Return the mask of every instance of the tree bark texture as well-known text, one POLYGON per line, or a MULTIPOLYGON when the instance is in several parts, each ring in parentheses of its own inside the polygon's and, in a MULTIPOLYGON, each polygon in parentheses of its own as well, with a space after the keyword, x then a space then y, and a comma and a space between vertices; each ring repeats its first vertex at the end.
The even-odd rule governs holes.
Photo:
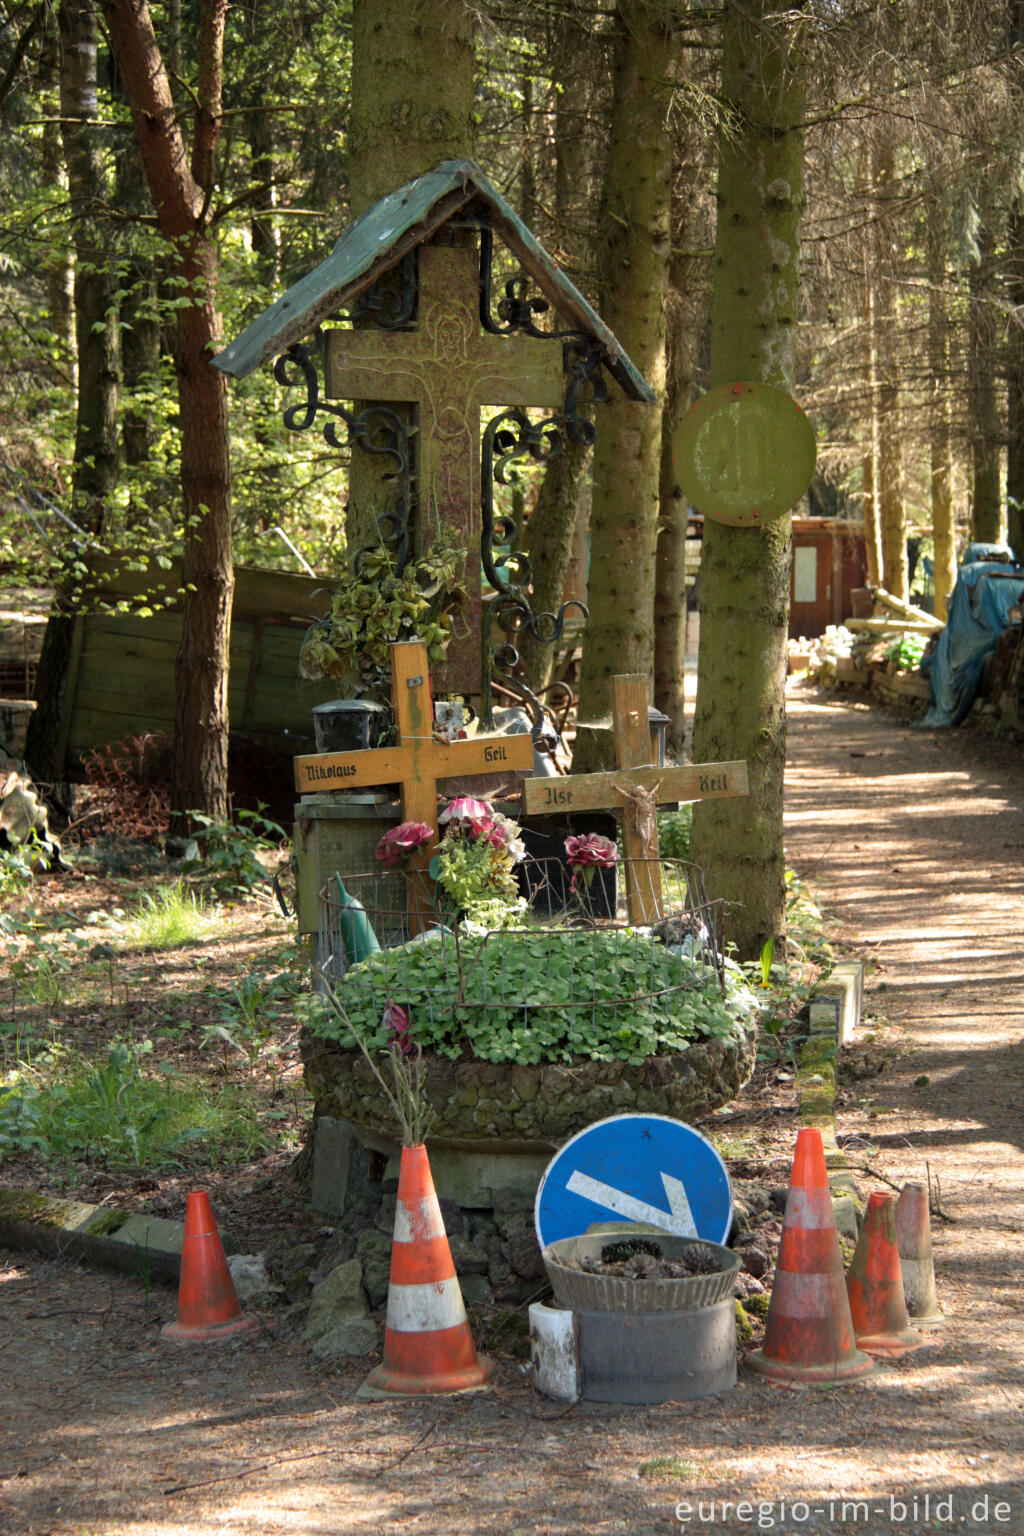
MULTIPOLYGON (((615 13, 613 105, 598 247, 602 315, 659 398, 657 406, 631 401, 618 394, 597 411, 591 518, 591 559, 588 592, 589 616, 581 670, 579 719, 594 723, 610 711, 610 676, 637 672, 652 678, 654 581, 659 503, 661 416, 666 364, 666 299, 670 245, 672 153, 665 116, 675 45, 666 29, 665 12, 644 0, 621 0, 615 13)), ((578 741, 573 766, 576 773, 600 766, 590 749, 597 739, 589 732, 578 741)))
MULTIPOLYGON (((546 613, 557 614, 562 603, 572 555, 574 535, 590 458, 590 446, 572 441, 565 443, 562 452, 548 461, 537 499, 526 528, 525 541, 533 575, 530 603, 535 616, 546 613)), ((553 645, 536 641, 524 634, 517 643, 528 684, 534 692, 540 692, 550 683, 554 659, 553 645)), ((576 610, 570 610, 569 618, 579 616, 576 610)))
POLYGON ((118 321, 114 279, 100 210, 107 202, 106 178, 97 133, 97 27, 94 0, 65 0, 58 13, 61 48, 60 89, 63 141, 72 216, 72 236, 75 254, 74 301, 78 379, 73 482, 72 517, 94 536, 103 529, 108 501, 116 486, 118 473, 117 409, 119 378, 118 321))
POLYGON ((190 303, 177 311, 175 357, 180 412, 182 489, 185 526, 183 577, 185 588, 182 640, 177 658, 173 803, 176 829, 184 829, 191 810, 222 818, 227 814, 228 662, 233 577, 228 413, 225 376, 209 364, 223 334, 215 304, 219 253, 207 228, 220 126, 223 34, 228 0, 202 0, 199 23, 199 63, 191 163, 175 114, 174 103, 145 0, 104 0, 104 8, 162 234, 175 243, 177 272, 190 303))
MULTIPOLYGON (((876 274, 875 250, 872 242, 868 244, 863 259, 862 300, 863 334, 863 355, 862 376, 865 392, 864 444, 862 462, 862 499, 868 584, 874 586, 880 585, 882 580, 882 549, 877 487, 878 482, 879 430, 878 397, 878 346, 875 298, 876 274)), ((870 185, 870 160, 866 154, 866 184, 870 185)))
MULTIPOLYGON (((685 738, 685 671, 687 622, 686 541, 689 508, 677 480, 673 441, 676 429, 691 402, 696 364, 695 347, 694 296, 690 289, 689 263, 677 259, 671 263, 671 288, 668 308, 667 383, 662 423, 659 492, 659 529, 656 550, 654 614, 654 705, 668 717, 665 742, 670 756, 681 757, 685 738)), ((677 226, 676 241, 681 245, 685 240, 685 233, 677 226)))
MULTIPOLYGON (((475 13, 460 0, 353 0, 352 79, 348 142, 349 207, 356 218, 386 195, 445 160, 471 157, 474 145, 475 13)), ((351 458, 345 528, 349 560, 365 545, 378 541, 377 520, 394 506, 389 460, 354 448, 351 458)), ((388 405, 412 425, 412 409, 388 405)), ((368 408, 370 401, 354 402, 357 412, 368 408)))
POLYGON ((1007 325, 1007 457, 1006 480, 1007 502, 1007 539, 1019 560, 1024 560, 1024 209, 1019 198, 1010 219, 1008 235, 1007 270, 1007 298, 1009 310, 1007 325))
POLYGON ((934 612, 941 620, 946 618, 949 599, 956 581, 956 548, 952 477, 953 473, 951 416, 948 368, 948 317, 944 295, 945 263, 940 243, 936 240, 931 247, 928 330, 929 368, 931 380, 930 417, 930 482, 934 556, 934 612))
MULTIPOLYGON (((758 955, 766 941, 786 931, 782 804, 785 751, 785 691, 791 560, 791 517, 787 514, 765 528, 737 528, 705 520, 701 575, 701 630, 693 749, 695 762, 744 759, 748 766, 750 796, 726 802, 702 801, 694 805, 693 858, 704 867, 710 896, 725 901, 724 930, 744 959, 758 955)), ((745 378, 792 390, 799 283, 799 225, 803 204, 802 69, 800 24, 774 0, 743 5, 727 0, 723 15, 722 95, 730 116, 719 136, 718 206, 712 303, 711 386, 745 378)))
POLYGON ((876 256, 875 308, 877 347, 877 382, 876 389, 878 440, 876 467, 876 501, 882 554, 882 587, 905 602, 910 595, 901 442, 902 421, 898 343, 900 317, 890 227, 890 209, 895 193, 896 164, 892 134, 883 126, 879 139, 871 149, 871 193, 876 203, 878 217, 873 231, 876 256))
POLYGON ((972 540, 997 543, 1004 534, 1001 502, 1000 461, 1001 436, 996 391, 997 352, 995 295, 991 292, 993 241, 989 231, 985 230, 982 237, 980 262, 970 272, 970 302, 968 322, 968 392, 972 470, 971 526, 972 540))

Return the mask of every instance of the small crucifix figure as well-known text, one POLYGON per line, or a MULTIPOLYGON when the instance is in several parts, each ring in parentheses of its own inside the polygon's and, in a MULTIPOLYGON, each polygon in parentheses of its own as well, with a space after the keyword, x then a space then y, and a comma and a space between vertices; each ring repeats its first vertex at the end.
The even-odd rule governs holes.
POLYGON ((659 803, 733 797, 748 794, 747 763, 741 762, 653 767, 645 677, 641 675, 624 675, 611 678, 613 737, 617 767, 614 771, 556 778, 527 778, 522 785, 524 813, 530 815, 571 811, 620 810, 623 818, 627 911, 631 924, 650 924, 663 917, 656 810, 659 803))
MULTIPOLYGON (((492 772, 499 775, 511 770, 532 771, 533 747, 530 735, 489 735, 451 742, 436 740, 433 730, 433 708, 426 648, 421 642, 405 642, 391 646, 393 708, 397 727, 397 746, 359 751, 302 756, 295 759, 296 788, 302 793, 392 784, 400 785, 402 819, 431 826, 433 839, 411 855, 411 870, 426 870, 438 844, 437 782, 456 775, 492 772)), ((410 932, 417 933, 430 925, 431 917, 417 898, 418 881, 410 881, 410 932)))
POLYGON ((417 474, 420 521, 417 537, 420 549, 429 548, 433 508, 445 522, 464 531, 466 554, 466 587, 469 594, 468 625, 453 636, 437 682, 445 691, 480 692, 481 593, 480 588, 480 409, 486 405, 563 407, 565 390, 561 344, 523 334, 494 335, 482 330, 479 317, 479 260, 475 249, 423 245, 419 250, 418 322, 416 331, 333 329, 328 334, 326 393, 333 398, 412 403, 417 409, 417 474))

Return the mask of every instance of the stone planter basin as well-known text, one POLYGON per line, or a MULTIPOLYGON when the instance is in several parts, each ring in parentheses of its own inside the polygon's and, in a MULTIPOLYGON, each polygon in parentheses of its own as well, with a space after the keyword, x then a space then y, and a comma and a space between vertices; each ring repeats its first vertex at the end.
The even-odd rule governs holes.
POLYGON ((741 1261, 739 1255, 724 1246, 704 1240, 658 1233, 656 1240, 665 1260, 679 1259, 697 1252, 718 1266, 713 1272, 678 1278, 657 1279, 589 1273, 567 1265, 566 1260, 599 1259, 607 1244, 636 1236, 636 1228, 627 1227, 618 1232, 608 1231, 560 1240, 544 1248, 541 1257, 558 1303, 576 1312, 627 1312, 631 1313, 690 1312, 715 1306, 730 1296, 741 1261))
MULTIPOLYGON (((650 1058, 635 1066, 621 1060, 521 1065, 426 1056, 426 1091, 435 1116, 427 1144, 476 1151, 500 1142, 506 1149, 553 1148, 597 1120, 624 1113, 657 1113, 690 1122, 699 1120, 736 1096, 750 1075, 756 1057, 753 1033, 737 1044, 708 1039, 693 1042, 684 1054, 650 1058)), ((306 1034, 302 1048, 307 1083, 319 1115, 334 1117, 374 1133, 393 1132, 386 1098, 358 1051, 306 1034)))

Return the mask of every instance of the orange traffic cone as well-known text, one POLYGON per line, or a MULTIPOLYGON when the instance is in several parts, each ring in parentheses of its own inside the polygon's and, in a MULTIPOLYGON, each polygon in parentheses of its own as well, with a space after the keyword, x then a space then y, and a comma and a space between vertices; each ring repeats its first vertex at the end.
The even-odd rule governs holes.
POLYGON ((903 1188, 896 1203, 895 1224, 897 1246, 901 1264, 904 1295, 908 1313, 914 1327, 928 1329, 942 1326, 945 1320, 940 1308, 936 1291, 930 1232, 930 1222, 927 1193, 923 1184, 909 1181, 903 1188))
POLYGON ((921 1346, 925 1341, 918 1330, 910 1326, 903 1290, 903 1281, 896 1241, 895 1196, 879 1192, 871 1193, 861 1234, 848 1272, 847 1285, 851 1312, 858 1346, 866 1351, 896 1357, 921 1346))
POLYGON ((847 1296, 820 1131, 811 1127, 798 1133, 779 1255, 772 1289, 763 1347, 748 1357, 749 1365, 774 1382, 791 1387, 840 1385, 865 1378, 877 1369, 871 1358, 857 1349, 847 1296))
POLYGON ((255 1314, 243 1314, 227 1264, 208 1197, 204 1191, 188 1194, 179 1287, 177 1321, 161 1328, 161 1338, 178 1343, 217 1342, 263 1326, 255 1314))
POLYGON ((383 1364, 371 1372, 359 1395, 422 1395, 460 1392, 485 1386, 493 1374, 495 1364, 475 1351, 432 1178, 425 1146, 402 1147, 385 1331, 383 1364))

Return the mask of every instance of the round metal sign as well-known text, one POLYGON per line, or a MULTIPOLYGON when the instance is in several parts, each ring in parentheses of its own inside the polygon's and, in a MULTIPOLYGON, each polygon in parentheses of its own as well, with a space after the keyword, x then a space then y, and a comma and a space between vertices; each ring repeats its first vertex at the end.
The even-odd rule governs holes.
POLYGON ((716 521, 736 526, 759 526, 781 516, 798 502, 812 481, 816 457, 815 430, 797 403, 783 391, 761 383, 740 382, 716 387, 694 403, 674 434, 675 473, 684 495, 696 510, 716 521))
POLYGON ((535 1227, 541 1247, 562 1238, 580 1236, 595 1222, 647 1223, 674 1235, 693 1236, 719 1243, 726 1242, 732 1221, 732 1190, 726 1166, 710 1142, 686 1123, 662 1115, 623 1114, 594 1123, 570 1139, 553 1158, 542 1179, 535 1201, 535 1227))

